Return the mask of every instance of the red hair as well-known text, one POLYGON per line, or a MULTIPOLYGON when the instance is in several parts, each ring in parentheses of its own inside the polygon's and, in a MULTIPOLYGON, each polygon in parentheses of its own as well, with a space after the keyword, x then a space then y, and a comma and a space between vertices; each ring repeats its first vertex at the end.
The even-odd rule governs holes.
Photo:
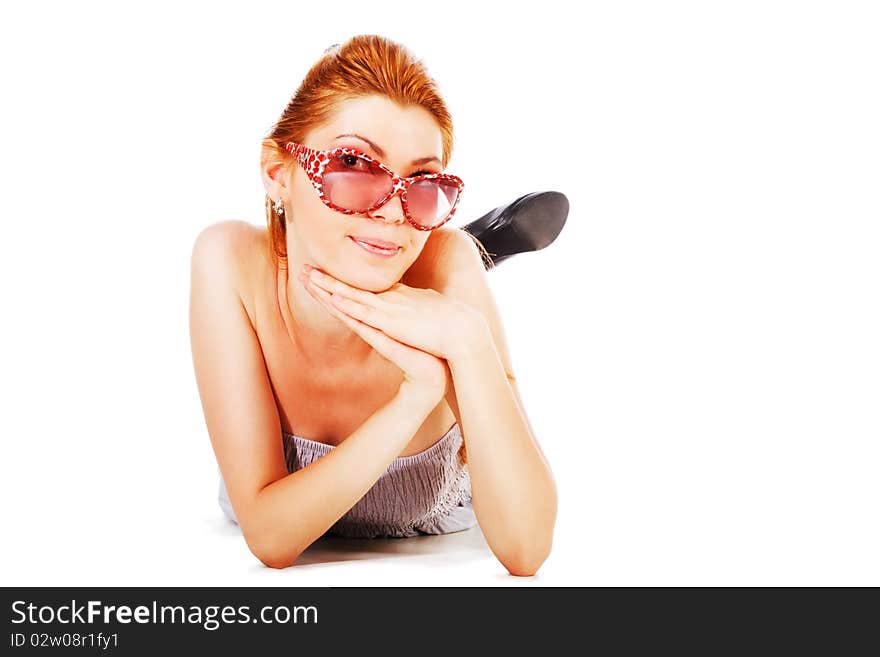
MULTIPOLYGON (((434 117, 441 132, 442 144, 442 167, 446 167, 451 156, 453 145, 453 130, 451 116, 434 80, 429 76, 424 65, 403 46, 383 37, 375 35, 357 35, 342 44, 330 47, 308 72, 300 86, 263 142, 265 148, 261 158, 273 157, 285 163, 285 169, 295 165, 293 158, 284 148, 286 141, 301 142, 309 132, 329 119, 340 101, 370 95, 382 95, 404 106, 413 105, 422 107, 434 117)), ((265 205, 272 259, 275 264, 286 266, 286 224, 273 210, 271 200, 267 195, 265 205)))

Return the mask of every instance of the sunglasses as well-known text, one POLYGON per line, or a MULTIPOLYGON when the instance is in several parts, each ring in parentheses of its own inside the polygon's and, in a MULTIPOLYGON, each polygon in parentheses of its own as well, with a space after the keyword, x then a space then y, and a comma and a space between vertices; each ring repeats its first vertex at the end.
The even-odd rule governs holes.
POLYGON ((332 209, 345 214, 366 214, 384 205, 399 192, 406 221, 418 230, 433 230, 443 225, 453 216, 465 184, 457 176, 441 173, 422 174, 404 178, 397 175, 387 166, 356 149, 349 147, 339 147, 327 150, 315 150, 294 142, 288 142, 285 147, 300 164, 323 202, 332 209))

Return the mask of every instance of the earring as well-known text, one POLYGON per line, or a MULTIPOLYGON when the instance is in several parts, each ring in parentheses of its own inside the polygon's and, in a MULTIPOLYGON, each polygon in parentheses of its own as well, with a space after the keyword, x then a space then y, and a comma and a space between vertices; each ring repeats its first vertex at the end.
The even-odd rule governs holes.
POLYGON ((280 198, 274 202, 273 207, 274 211, 279 217, 283 216, 284 212, 284 208, 280 198))

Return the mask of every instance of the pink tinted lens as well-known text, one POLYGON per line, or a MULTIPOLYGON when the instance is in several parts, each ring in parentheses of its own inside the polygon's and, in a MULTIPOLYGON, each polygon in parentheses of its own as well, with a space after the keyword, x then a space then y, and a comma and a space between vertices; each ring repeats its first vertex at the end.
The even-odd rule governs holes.
POLYGON ((353 211, 364 211, 386 196, 392 189, 392 178, 376 164, 356 155, 343 154, 332 157, 324 169, 323 180, 323 188, 326 198, 335 205, 353 211))
POLYGON ((428 179, 412 183, 407 194, 407 203, 409 211, 415 221, 426 228, 440 223, 447 218, 458 197, 459 187, 454 181, 442 179, 428 179))

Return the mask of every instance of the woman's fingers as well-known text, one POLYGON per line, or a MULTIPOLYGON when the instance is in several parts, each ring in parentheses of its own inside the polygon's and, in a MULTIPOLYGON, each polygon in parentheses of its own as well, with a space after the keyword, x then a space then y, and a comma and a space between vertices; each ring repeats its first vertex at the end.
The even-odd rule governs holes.
POLYGON ((377 329, 347 315, 335 305, 335 296, 313 284, 305 276, 303 281, 310 294, 357 334, 383 357, 398 367, 409 380, 428 386, 433 389, 440 388, 445 389, 448 385, 448 367, 442 359, 397 340, 377 329))
POLYGON ((334 293, 330 299, 331 303, 346 314, 374 327, 383 328, 383 312, 371 306, 366 306, 358 302, 341 295, 334 293))

